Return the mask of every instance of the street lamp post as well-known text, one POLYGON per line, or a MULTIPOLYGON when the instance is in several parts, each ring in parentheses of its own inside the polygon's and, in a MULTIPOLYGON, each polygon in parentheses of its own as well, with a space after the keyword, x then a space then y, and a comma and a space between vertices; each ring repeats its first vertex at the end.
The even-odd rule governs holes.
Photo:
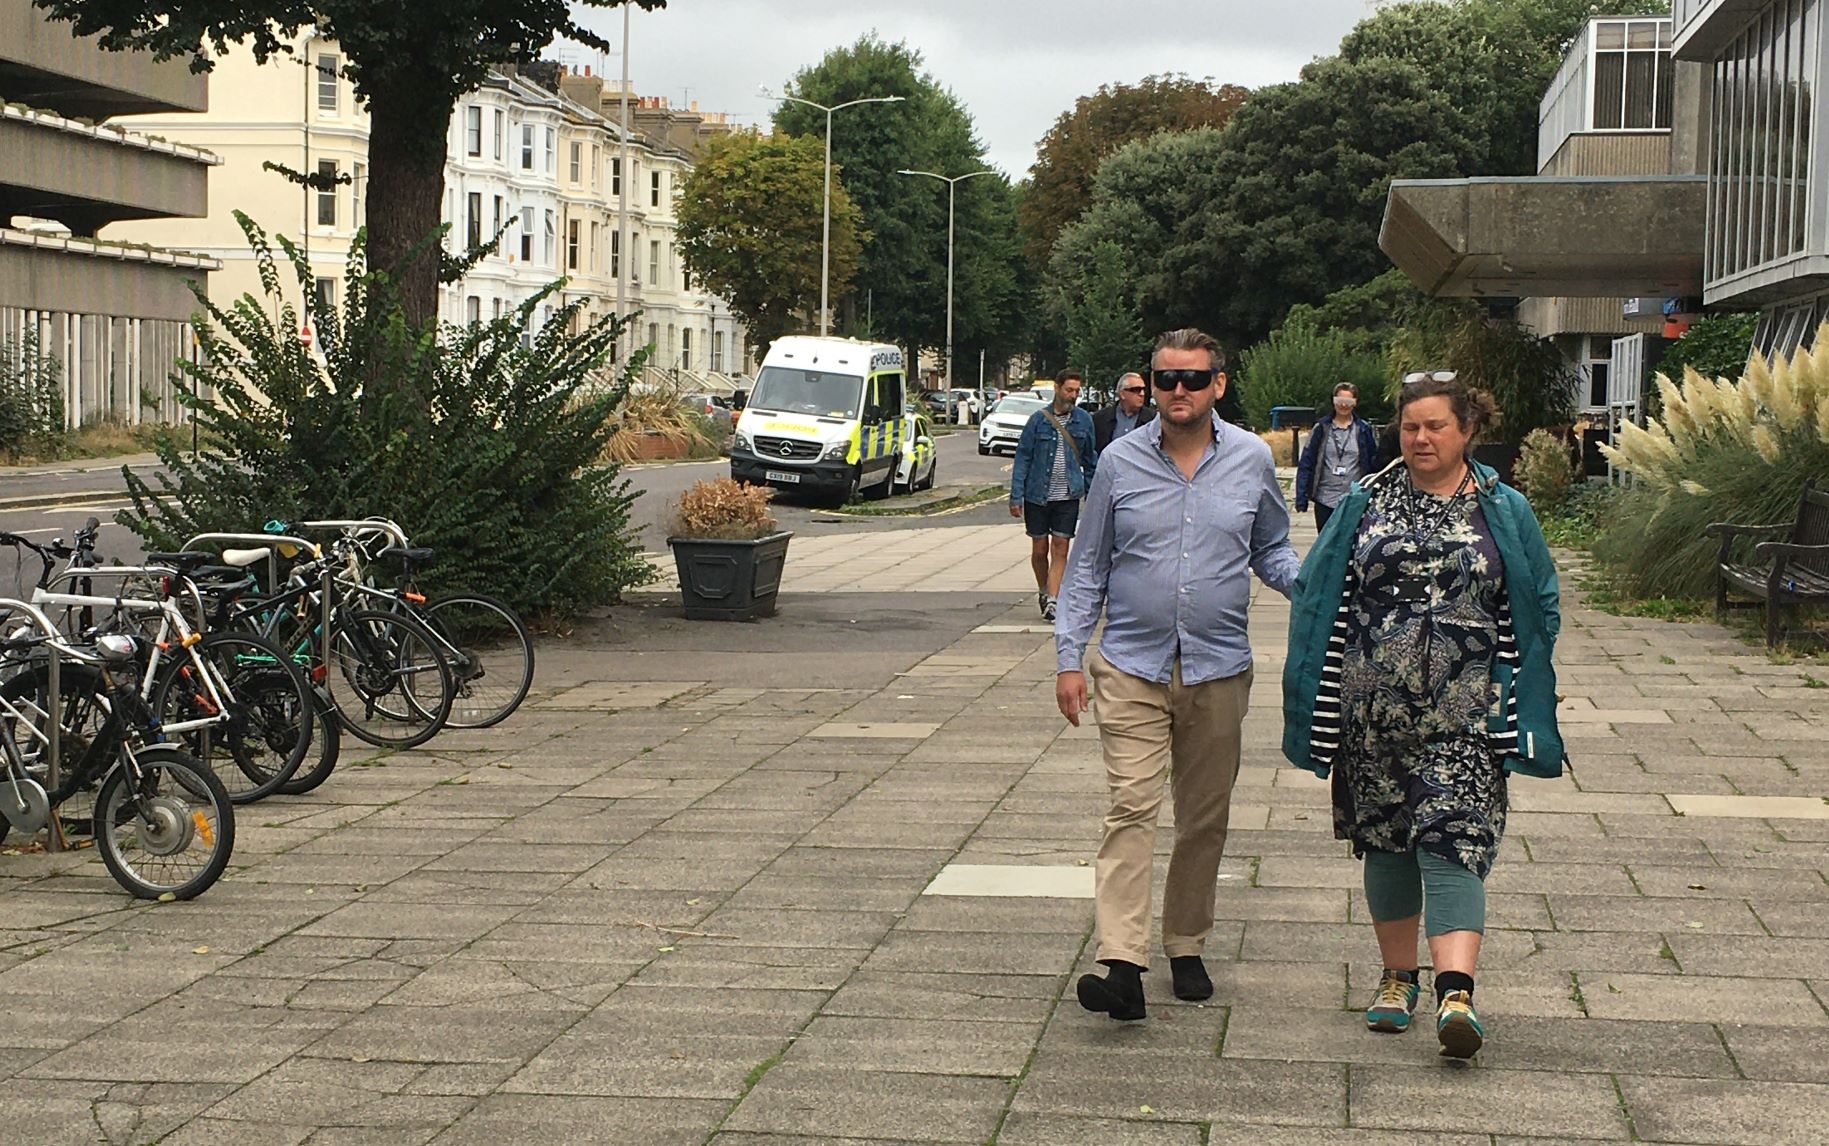
POLYGON ((945 356, 945 383, 949 408, 952 404, 954 341, 954 211, 956 187, 958 183, 977 176, 995 174, 991 169, 974 171, 958 176, 948 177, 933 172, 904 169, 897 174, 932 178, 947 184, 948 192, 947 294, 946 339, 945 356))
POLYGON ((763 97, 780 101, 798 103, 823 111, 826 117, 824 176, 824 190, 820 316, 820 336, 827 336, 829 325, 829 268, 831 189, 831 147, 833 114, 837 111, 862 104, 903 102, 903 96, 868 97, 828 106, 795 96, 774 94, 765 87, 760 90, 763 97))

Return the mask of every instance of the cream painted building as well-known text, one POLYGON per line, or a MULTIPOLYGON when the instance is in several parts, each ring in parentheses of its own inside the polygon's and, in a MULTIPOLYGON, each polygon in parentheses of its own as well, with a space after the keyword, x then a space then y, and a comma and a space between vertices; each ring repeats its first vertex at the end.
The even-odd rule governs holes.
MULTIPOLYGON (((690 286, 677 250, 675 198, 704 138, 732 128, 723 116, 671 109, 663 99, 633 99, 628 161, 629 252, 621 251, 619 212, 624 183, 618 91, 606 89, 601 78, 544 63, 493 72, 481 87, 458 100, 449 128, 442 213, 452 254, 501 234, 500 245, 460 281, 440 287, 440 318, 449 322, 486 321, 509 314, 563 276, 565 287, 535 307, 535 330, 569 301, 583 300, 582 321, 617 312, 618 304, 641 310, 634 333, 655 345, 650 365, 683 388, 728 391, 734 383, 717 375, 749 372, 747 339, 724 303, 690 286)), ((245 49, 220 60, 211 80, 218 97, 208 113, 141 118, 136 128, 182 135, 222 156, 206 221, 131 223, 131 238, 152 243, 177 243, 222 261, 210 291, 219 304, 260 290, 257 266, 232 213, 239 208, 272 233, 296 237, 309 255, 316 298, 340 300, 350 243, 362 221, 368 186, 368 120, 342 70, 343 58, 334 42, 303 36, 295 46, 297 57, 257 65, 245 49), (262 165, 268 162, 346 180, 331 191, 303 189, 262 165)), ((297 306, 298 291, 287 276, 287 299, 297 306)))

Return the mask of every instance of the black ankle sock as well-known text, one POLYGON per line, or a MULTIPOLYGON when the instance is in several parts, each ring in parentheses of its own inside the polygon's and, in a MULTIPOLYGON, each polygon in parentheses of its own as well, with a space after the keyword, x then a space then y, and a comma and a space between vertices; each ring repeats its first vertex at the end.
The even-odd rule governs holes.
POLYGON ((1471 997, 1475 987, 1475 982, 1472 976, 1460 972, 1444 971, 1434 974, 1434 985, 1439 1003, 1448 992, 1455 991, 1465 992, 1471 997))

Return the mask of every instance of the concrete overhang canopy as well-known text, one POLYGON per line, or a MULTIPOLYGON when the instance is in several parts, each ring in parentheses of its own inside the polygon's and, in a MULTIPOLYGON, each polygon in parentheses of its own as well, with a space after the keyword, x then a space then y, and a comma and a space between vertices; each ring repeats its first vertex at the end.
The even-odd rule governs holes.
POLYGON ((1381 248, 1423 292, 1436 297, 1682 297, 1702 295, 1707 179, 1702 176, 1651 176, 1647 177, 1483 178, 1456 180, 1398 180, 1392 184, 1379 240, 1381 248))

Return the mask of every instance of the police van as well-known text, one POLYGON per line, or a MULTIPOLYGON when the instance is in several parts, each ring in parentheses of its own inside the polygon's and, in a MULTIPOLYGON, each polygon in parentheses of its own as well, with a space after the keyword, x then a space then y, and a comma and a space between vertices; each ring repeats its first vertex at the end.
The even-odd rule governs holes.
POLYGON ((859 492, 884 497, 893 491, 905 454, 934 449, 931 441, 920 437, 907 399, 904 353, 893 345, 838 338, 791 336, 778 339, 768 350, 733 435, 730 472, 734 480, 810 493, 843 503, 859 492))

